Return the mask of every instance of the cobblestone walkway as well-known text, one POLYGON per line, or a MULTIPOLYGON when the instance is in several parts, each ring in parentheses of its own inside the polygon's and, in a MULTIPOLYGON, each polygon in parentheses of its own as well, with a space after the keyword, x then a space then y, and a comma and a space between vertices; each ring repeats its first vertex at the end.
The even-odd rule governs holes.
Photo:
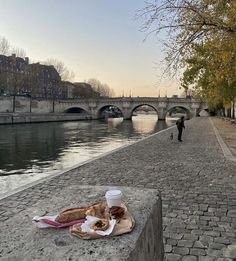
POLYGON ((157 188, 162 192, 163 206, 163 223, 166 260, 181 260, 200 261, 204 260, 211 261, 236 260, 236 163, 228 161, 224 158, 222 151, 217 141, 210 118, 199 117, 187 122, 183 137, 184 143, 176 142, 177 133, 175 127, 117 151, 107 156, 88 163, 74 170, 44 182, 0 201, 0 221, 6 220, 40 200, 56 193, 70 184, 107 185, 115 186, 119 185, 152 188, 157 188), (172 142, 169 137, 171 132, 175 134, 172 142))

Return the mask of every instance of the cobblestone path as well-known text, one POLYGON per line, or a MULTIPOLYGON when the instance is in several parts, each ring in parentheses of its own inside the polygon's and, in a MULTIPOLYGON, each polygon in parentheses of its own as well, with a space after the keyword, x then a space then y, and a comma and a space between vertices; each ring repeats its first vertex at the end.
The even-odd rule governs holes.
POLYGON ((211 261, 236 260, 236 163, 228 161, 224 158, 222 151, 217 141, 210 118, 199 117, 185 123, 186 129, 183 134, 183 143, 176 141, 177 133, 175 126, 167 130, 124 148, 102 158, 97 159, 69 172, 39 184, 0 201, 0 221, 6 220, 40 200, 56 193, 69 184, 108 185, 117 186, 121 185, 138 187, 155 188, 161 190, 163 203, 163 221, 165 252, 165 259, 170 260, 211 261), (173 142, 169 137, 171 132, 175 133, 173 142))

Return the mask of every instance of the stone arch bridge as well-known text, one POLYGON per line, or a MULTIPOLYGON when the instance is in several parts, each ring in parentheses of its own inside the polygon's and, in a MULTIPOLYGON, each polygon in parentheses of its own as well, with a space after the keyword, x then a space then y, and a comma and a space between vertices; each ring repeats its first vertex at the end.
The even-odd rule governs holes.
POLYGON ((174 98, 160 97, 156 98, 148 97, 123 97, 119 98, 97 98, 69 100, 60 100, 54 102, 54 112, 59 113, 82 112, 86 113, 88 119, 97 119, 101 118, 103 112, 106 108, 111 107, 115 107, 120 110, 125 120, 130 120, 135 109, 139 107, 144 105, 152 107, 156 111, 159 120, 165 120, 167 114, 176 108, 180 108, 185 111, 188 119, 199 115, 200 111, 207 110, 206 104, 202 101, 198 101, 191 98, 174 98))

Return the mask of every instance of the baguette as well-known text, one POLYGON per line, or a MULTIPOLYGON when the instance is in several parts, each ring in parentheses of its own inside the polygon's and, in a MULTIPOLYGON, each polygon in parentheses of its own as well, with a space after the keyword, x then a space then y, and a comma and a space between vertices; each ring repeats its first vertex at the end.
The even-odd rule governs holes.
POLYGON ((105 216, 105 212, 106 206, 105 202, 99 202, 92 205, 86 207, 76 208, 67 209, 58 214, 58 215, 55 220, 56 221, 60 223, 67 223, 72 221, 81 219, 85 219, 87 215, 95 216, 98 217, 102 218, 105 216))
POLYGON ((60 213, 59 214, 56 218, 55 221, 59 222, 60 223, 67 223, 75 220, 84 219, 86 216, 86 214, 85 214, 88 208, 89 207, 82 207, 80 208, 74 208, 68 209, 60 213))

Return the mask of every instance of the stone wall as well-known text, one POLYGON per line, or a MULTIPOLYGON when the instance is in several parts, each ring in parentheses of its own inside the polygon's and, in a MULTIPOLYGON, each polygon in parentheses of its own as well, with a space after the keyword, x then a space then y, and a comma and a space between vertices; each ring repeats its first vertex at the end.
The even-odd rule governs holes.
POLYGON ((140 189, 129 187, 119 187, 123 193, 123 201, 135 221, 134 229, 130 233, 110 238, 103 238, 95 240, 83 240, 77 237, 70 235, 69 229, 39 229, 31 222, 31 218, 36 215, 42 215, 46 213, 53 215, 67 208, 89 205, 99 201, 105 201, 104 194, 110 187, 102 186, 86 186, 72 185, 65 188, 50 198, 44 199, 4 222, 1 226, 0 242, 2 247, 1 248, 0 258, 4 256, 4 260, 20 261, 27 260, 69 260, 88 261, 95 260, 106 261, 110 260, 115 261, 162 261, 164 256, 162 233, 161 199, 157 190, 153 189, 140 189))
POLYGON ((0 96, 0 113, 3 112, 3 113, 8 112, 12 112, 13 108, 13 101, 12 97, 8 97, 0 96))
MULTIPOLYGON (((27 97, 17 96, 15 96, 15 112, 18 113, 27 113, 31 112, 36 113, 48 113, 52 112, 53 108, 53 101, 51 100, 31 99, 27 97)), ((9 96, 5 97, 4 96, 0 97, 0 113, 11 112, 13 112, 13 104, 14 98, 9 96)))
POLYGON ((52 113, 42 114, 36 113, 38 114, 26 113, 6 113, 4 114, 0 114, 0 125, 3 124, 9 124, 24 123, 28 123, 47 122, 66 121, 70 121, 87 120, 86 115, 82 115, 74 113, 72 114, 66 114, 52 113))
POLYGON ((34 99, 36 100, 32 100, 31 107, 31 112, 34 113, 49 113, 53 112, 53 102, 50 100, 38 100, 34 99))

